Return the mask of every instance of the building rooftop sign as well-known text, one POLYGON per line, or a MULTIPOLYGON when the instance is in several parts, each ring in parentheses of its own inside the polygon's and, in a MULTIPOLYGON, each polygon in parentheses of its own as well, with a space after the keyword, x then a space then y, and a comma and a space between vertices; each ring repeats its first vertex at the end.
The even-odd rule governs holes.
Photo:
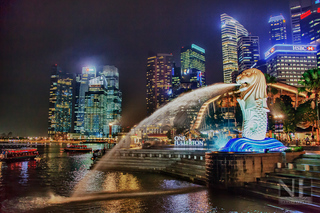
POLYGON ((205 53, 205 49, 202 48, 194 44, 192 44, 191 47, 193 49, 195 49, 203 53, 205 53))
POLYGON ((281 45, 277 44, 279 45, 275 45, 272 47, 266 52, 265 53, 265 59, 269 58, 272 55, 277 52, 286 52, 303 53, 316 53, 316 46, 314 45, 284 45, 286 44, 281 45))

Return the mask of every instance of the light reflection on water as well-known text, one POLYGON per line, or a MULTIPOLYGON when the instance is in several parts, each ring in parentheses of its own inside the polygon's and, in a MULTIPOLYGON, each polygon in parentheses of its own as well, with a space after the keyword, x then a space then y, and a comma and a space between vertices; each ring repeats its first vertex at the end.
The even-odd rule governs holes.
POLYGON ((64 204, 49 204, 50 197, 50 193, 62 199, 71 195, 74 187, 88 172, 88 168, 90 167, 92 154, 69 154, 60 152, 61 146, 51 145, 39 149, 42 159, 40 162, 32 161, 14 162, 12 163, 0 162, 0 199, 1 207, 0 212, 92 212, 202 212, 221 212, 238 211, 253 212, 256 210, 260 212, 282 212, 268 206, 264 203, 260 201, 247 199, 225 193, 206 190, 182 194, 149 196, 145 197, 134 197, 135 192, 170 190, 196 186, 194 184, 158 174, 144 173, 104 172, 96 171, 86 184, 86 191, 91 193, 104 191, 111 192, 115 192, 132 191, 132 197, 124 199, 103 200, 90 202, 83 202, 64 204))

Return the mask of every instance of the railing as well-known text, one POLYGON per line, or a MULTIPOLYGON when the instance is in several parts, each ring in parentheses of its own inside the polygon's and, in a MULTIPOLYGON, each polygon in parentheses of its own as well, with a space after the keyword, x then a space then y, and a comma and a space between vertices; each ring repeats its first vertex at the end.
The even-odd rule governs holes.
POLYGON ((200 161, 205 160, 205 152, 193 151, 186 151, 166 150, 145 150, 141 149, 143 150, 119 150, 115 151, 114 155, 118 157, 126 157, 147 158, 159 158, 178 159, 183 159, 202 160, 200 161))

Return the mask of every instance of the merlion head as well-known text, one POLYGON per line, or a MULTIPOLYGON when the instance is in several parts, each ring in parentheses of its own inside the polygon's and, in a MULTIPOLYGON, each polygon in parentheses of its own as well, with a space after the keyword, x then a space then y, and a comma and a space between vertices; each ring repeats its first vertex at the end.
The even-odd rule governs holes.
POLYGON ((254 68, 252 68, 244 71, 239 75, 237 76, 236 83, 241 84, 240 88, 241 94, 241 99, 246 100, 251 96, 253 96, 254 100, 262 99, 267 98, 266 87, 266 82, 264 74, 259 70, 254 68))

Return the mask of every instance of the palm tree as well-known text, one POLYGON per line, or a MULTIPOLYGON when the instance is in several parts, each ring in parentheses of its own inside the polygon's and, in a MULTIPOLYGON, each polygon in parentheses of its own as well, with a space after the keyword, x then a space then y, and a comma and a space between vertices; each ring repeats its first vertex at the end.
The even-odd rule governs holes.
POLYGON ((270 98, 270 102, 268 103, 272 103, 274 102, 273 99, 273 95, 277 94, 278 93, 277 89, 273 88, 270 87, 270 83, 271 84, 277 83, 276 77, 270 75, 266 73, 264 75, 266 80, 268 91, 268 95, 270 98))
MULTIPOLYGON (((318 68, 313 68, 315 69, 311 69, 304 72, 302 76, 301 81, 297 82, 303 87, 299 87, 298 90, 300 92, 307 92, 309 97, 310 97, 311 94, 314 94, 314 99, 316 104, 317 120, 317 127, 319 130, 319 116, 318 103, 320 88, 320 69, 318 68)), ((317 141, 319 141, 319 139, 317 136, 317 141)))

